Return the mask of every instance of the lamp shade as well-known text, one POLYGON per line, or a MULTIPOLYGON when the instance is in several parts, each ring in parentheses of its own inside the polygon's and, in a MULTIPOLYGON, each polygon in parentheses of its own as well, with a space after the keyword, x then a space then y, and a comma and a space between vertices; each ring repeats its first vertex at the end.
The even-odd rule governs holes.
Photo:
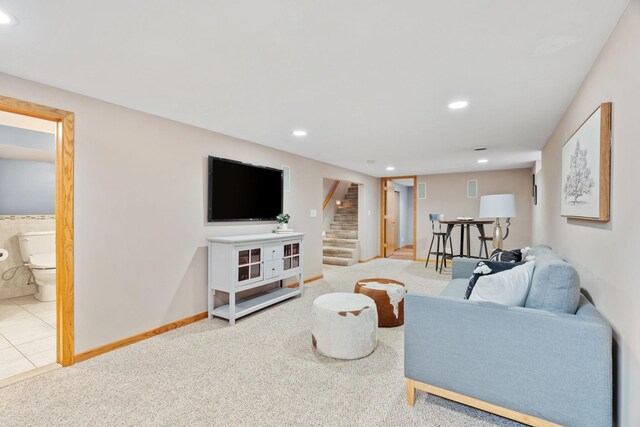
POLYGON ((500 194, 496 195, 491 195, 481 196, 479 218, 507 218, 516 217, 516 213, 515 196, 512 194, 500 194))

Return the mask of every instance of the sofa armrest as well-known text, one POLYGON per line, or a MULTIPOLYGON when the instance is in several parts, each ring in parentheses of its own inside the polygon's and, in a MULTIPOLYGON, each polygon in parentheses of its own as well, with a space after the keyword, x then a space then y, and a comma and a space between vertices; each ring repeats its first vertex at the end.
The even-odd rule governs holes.
POLYGON ((405 377, 563 425, 599 426, 611 424, 612 404, 612 377, 611 328, 605 320, 591 312, 584 316, 555 314, 539 310, 423 295, 409 294, 405 299, 405 377))
POLYGON ((479 261, 483 261, 483 259, 469 258, 465 258, 457 257, 453 258, 452 275, 452 279, 456 279, 461 278, 469 279, 473 275, 473 271, 475 267, 479 261))

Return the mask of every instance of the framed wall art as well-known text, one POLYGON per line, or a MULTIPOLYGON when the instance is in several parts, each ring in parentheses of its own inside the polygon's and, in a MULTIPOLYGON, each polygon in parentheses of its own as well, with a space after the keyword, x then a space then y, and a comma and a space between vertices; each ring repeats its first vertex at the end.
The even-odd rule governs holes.
POLYGON ((562 148, 562 186, 561 215, 564 217, 606 222, 610 220, 610 181, 611 159, 611 120, 612 104, 608 102, 600 105, 565 143, 562 148))

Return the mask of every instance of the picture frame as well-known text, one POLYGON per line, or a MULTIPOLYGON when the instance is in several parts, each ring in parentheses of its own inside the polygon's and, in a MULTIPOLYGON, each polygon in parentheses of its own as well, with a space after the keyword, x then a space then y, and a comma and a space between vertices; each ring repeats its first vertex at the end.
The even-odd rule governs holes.
POLYGON ((610 182, 611 160, 611 124, 612 102, 607 102, 600 105, 581 125, 562 146, 561 216, 567 218, 606 222, 610 221, 610 182))

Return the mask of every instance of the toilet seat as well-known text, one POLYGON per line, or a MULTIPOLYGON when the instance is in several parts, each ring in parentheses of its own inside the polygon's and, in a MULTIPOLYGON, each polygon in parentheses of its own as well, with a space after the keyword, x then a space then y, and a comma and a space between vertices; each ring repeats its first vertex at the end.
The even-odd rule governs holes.
POLYGON ((56 260, 55 253, 46 253, 42 254, 34 254, 29 257, 30 265, 31 269, 46 270, 56 269, 56 260))

